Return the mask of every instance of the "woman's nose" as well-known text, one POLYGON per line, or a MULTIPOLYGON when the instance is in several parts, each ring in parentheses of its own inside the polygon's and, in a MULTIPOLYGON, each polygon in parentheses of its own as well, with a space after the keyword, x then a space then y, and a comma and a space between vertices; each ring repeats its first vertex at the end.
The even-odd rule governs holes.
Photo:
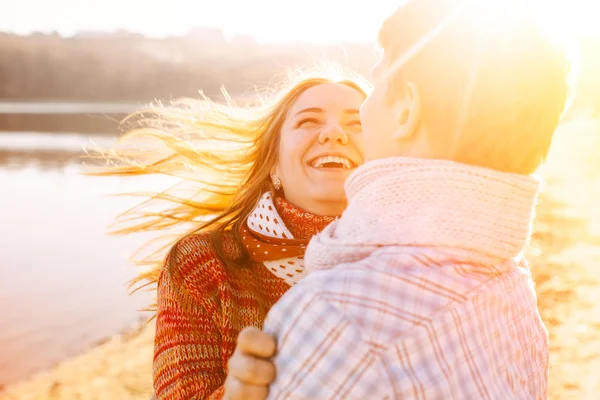
POLYGON ((322 145, 328 142, 337 142, 340 144, 344 145, 348 143, 348 134, 337 124, 333 124, 335 125, 324 127, 319 136, 319 141, 322 145))

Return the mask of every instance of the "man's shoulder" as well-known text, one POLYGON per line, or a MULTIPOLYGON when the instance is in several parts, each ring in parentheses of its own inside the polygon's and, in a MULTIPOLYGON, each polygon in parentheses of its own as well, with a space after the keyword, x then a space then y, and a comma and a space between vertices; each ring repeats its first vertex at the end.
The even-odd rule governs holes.
POLYGON ((362 259, 352 263, 342 264, 326 270, 318 270, 311 273, 293 289, 296 293, 297 298, 308 296, 334 307, 358 321, 371 320, 374 314, 391 321, 390 315, 406 316, 405 321, 412 320, 408 316, 416 316, 422 320, 455 304, 463 303, 478 292, 486 280, 475 274, 471 276, 458 266, 453 264, 437 266, 423 264, 392 252, 362 259))
POLYGON ((339 264, 331 268, 311 271, 299 284, 302 288, 297 290, 305 290, 309 288, 313 290, 330 292, 339 291, 350 293, 357 291, 362 292, 365 287, 376 287, 380 286, 393 287, 403 287, 410 284, 415 279, 440 279, 444 275, 444 271, 438 271, 418 265, 414 262, 409 264, 393 254, 380 254, 382 255, 371 256, 352 262, 339 264))

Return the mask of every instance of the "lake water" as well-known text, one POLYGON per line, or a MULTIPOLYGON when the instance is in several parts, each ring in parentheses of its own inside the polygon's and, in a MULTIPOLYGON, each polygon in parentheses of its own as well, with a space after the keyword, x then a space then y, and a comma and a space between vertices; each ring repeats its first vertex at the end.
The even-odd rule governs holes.
POLYGON ((84 114, 123 113, 130 113, 140 108, 141 104, 122 103, 124 104, 113 103, 72 102, 70 103, 64 102, 59 103, 53 102, 22 102, 0 101, 0 114, 84 114))
MULTIPOLYGON (((107 226, 117 214, 134 204, 135 199, 113 198, 107 194, 143 189, 164 187, 167 183, 157 179, 85 177, 77 164, 66 162, 52 162, 55 153, 80 153, 82 146, 90 144, 89 137, 72 135, 0 132, 0 153, 5 155, 0 160, 0 352, 0 385, 10 383, 47 368, 139 322, 143 316, 138 310, 150 304, 153 296, 146 291, 128 295, 127 283, 136 273, 127 258, 150 236, 126 237, 111 237, 106 234, 107 226)), ((110 144, 110 137, 93 138, 100 145, 110 144)))

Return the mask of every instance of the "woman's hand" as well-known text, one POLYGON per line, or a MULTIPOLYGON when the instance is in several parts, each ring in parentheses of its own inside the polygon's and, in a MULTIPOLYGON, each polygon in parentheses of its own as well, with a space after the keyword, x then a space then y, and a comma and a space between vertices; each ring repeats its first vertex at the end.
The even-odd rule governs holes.
POLYGON ((228 374, 224 386, 224 398, 227 400, 262 400, 266 398, 268 394, 269 386, 275 378, 275 365, 268 359, 275 354, 276 348, 276 342, 274 338, 258 329, 254 327, 247 327, 242 330, 238 336, 236 348, 228 363, 228 374))

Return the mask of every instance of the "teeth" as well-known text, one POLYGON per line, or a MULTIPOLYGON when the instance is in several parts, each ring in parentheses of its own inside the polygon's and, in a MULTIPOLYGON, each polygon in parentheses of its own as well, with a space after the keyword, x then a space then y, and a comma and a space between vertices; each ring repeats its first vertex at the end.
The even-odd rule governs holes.
POLYGON ((316 168, 321 168, 324 164, 331 163, 337 163, 342 165, 346 169, 352 169, 352 164, 350 160, 344 157, 334 156, 325 156, 315 159, 310 165, 316 168))

